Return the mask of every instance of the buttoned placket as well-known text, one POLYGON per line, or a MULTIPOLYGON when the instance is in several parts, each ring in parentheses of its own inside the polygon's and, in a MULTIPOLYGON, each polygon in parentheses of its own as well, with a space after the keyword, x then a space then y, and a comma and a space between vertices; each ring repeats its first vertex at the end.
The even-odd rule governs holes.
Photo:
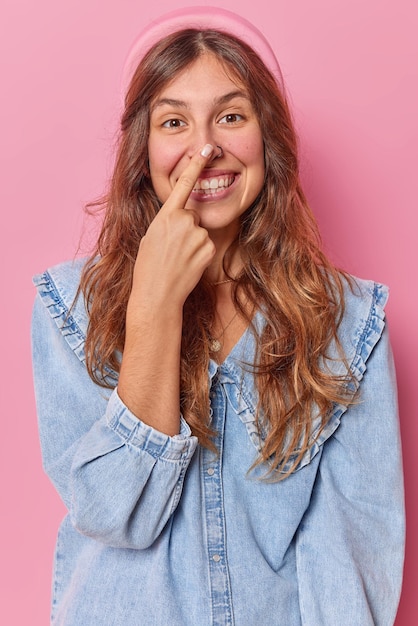
POLYGON ((229 574, 227 560, 225 521, 222 474, 223 440, 226 411, 226 395, 220 380, 220 369, 213 380, 210 394, 212 411, 212 427, 216 433, 214 441, 218 454, 204 448, 201 457, 201 467, 206 517, 207 551, 212 609, 212 626, 233 626, 234 622, 229 574))

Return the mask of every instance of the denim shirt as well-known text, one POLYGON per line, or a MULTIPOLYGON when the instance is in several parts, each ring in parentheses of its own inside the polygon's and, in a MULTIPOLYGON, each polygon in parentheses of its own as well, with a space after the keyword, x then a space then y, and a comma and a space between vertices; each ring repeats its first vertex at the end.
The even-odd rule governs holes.
MULTIPOLYGON (((357 280, 354 290, 346 289, 346 311, 338 332, 359 391, 359 401, 347 408, 336 404, 330 421, 290 476, 279 482, 262 481, 263 468, 248 473, 262 445, 263 433, 258 432, 255 421, 257 395, 253 378, 239 363, 253 360, 255 347, 252 332, 247 330, 222 364, 209 363, 211 416, 218 456, 200 446, 183 419, 180 434, 170 437, 139 421, 120 400, 117 392, 98 387, 87 374, 84 347, 88 319, 81 297, 70 312, 83 261, 61 264, 34 278, 38 291, 32 319, 34 377, 44 466, 69 511, 59 529, 55 555, 51 623, 68 626, 301 626, 392 626, 399 599, 403 564, 404 522, 403 487, 395 376, 383 311, 388 289, 373 282, 357 280)), ((332 365, 336 373, 344 371, 337 361, 332 365)), ((256 324, 264 323, 259 313, 256 324)), ((314 419, 312 433, 319 426, 314 419)))

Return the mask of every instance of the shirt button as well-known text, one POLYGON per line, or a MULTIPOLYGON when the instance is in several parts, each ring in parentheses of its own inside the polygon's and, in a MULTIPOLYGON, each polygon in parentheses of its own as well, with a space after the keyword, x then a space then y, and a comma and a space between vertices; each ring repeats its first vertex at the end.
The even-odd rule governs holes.
POLYGON ((210 467, 207 471, 207 474, 211 476, 215 473, 215 472, 214 468, 210 467))
POLYGON ((210 393, 210 397, 214 399, 216 396, 216 392, 213 391, 210 393))
POLYGON ((219 554, 215 554, 216 555, 213 555, 212 559, 214 560, 212 561, 218 562, 222 559, 221 558, 219 554))

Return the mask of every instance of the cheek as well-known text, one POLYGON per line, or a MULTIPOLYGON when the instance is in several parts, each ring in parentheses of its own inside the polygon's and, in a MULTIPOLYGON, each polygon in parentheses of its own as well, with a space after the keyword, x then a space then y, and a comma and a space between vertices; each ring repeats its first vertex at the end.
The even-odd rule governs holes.
POLYGON ((245 164, 247 168, 247 173, 248 191, 247 202, 249 203, 253 202, 261 190, 264 183, 265 175, 265 167, 264 144, 261 134, 257 132, 250 137, 247 137, 245 143, 241 144, 242 156, 242 160, 245 164))
POLYGON ((248 147, 248 157, 251 162, 256 165, 260 166, 264 168, 264 143, 261 138, 257 135, 248 147))
POLYGON ((162 140, 150 138, 148 145, 148 151, 149 167, 152 183, 161 185, 165 183, 169 184, 169 180, 173 173, 181 158, 182 152, 180 146, 173 142, 162 141, 162 140))
POLYGON ((167 150, 167 147, 153 145, 149 144, 148 154, 149 162, 149 170, 151 182, 155 193, 162 204, 168 199, 174 184, 176 178, 172 175, 175 167, 178 162, 178 154, 174 151, 167 150))
POLYGON ((170 171, 171 171, 174 160, 173 156, 167 150, 155 148, 149 145, 149 165, 151 176, 152 178, 156 177, 167 176, 170 171))
POLYGON ((264 168, 264 146, 263 141, 259 133, 254 133, 254 135, 240 138, 234 145, 234 151, 240 160, 248 166, 254 166, 264 168))

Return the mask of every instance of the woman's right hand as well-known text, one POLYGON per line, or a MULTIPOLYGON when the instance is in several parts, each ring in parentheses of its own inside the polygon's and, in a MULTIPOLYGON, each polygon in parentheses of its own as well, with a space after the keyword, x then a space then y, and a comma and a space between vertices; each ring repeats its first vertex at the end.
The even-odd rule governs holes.
POLYGON ((194 210, 186 208, 186 203, 200 174, 213 155, 213 146, 205 146, 200 153, 194 155, 178 180, 169 197, 154 219, 140 245, 134 270, 133 283, 126 316, 126 334, 118 385, 119 396, 132 413, 147 424, 160 431, 172 436, 180 432, 180 364, 183 306, 187 297, 199 281, 203 273, 212 261, 216 251, 207 231, 199 225, 199 216, 194 210))
POLYGON ((190 162, 177 181, 169 197, 156 215, 140 245, 135 266, 130 306, 134 305, 135 300, 145 306, 154 303, 159 306, 167 301, 182 307, 187 297, 197 284, 205 270, 211 262, 216 252, 215 247, 206 230, 199 225, 200 219, 197 212, 185 206, 201 172, 211 159, 215 148, 208 143, 202 150, 191 158, 190 162))

